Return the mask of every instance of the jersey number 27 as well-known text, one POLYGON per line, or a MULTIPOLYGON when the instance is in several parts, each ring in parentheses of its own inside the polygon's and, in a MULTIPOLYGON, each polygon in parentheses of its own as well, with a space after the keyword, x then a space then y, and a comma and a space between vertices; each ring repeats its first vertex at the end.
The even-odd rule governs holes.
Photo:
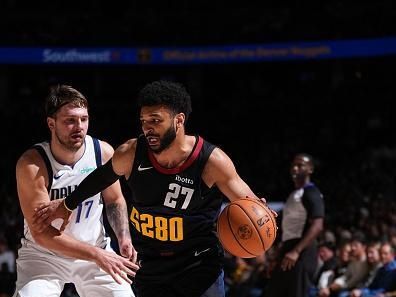
POLYGON ((164 202, 164 205, 171 208, 176 208, 177 203, 178 199, 182 198, 183 199, 184 197, 184 201, 181 207, 181 209, 186 209, 188 206, 190 202, 194 192, 194 189, 188 188, 175 183, 170 183, 169 186, 169 190, 170 190, 166 195, 164 202))

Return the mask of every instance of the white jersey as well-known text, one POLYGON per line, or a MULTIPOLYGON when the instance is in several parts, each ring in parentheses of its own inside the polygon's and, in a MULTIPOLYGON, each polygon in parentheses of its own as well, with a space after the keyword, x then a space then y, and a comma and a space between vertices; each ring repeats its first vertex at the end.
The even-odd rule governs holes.
MULTIPOLYGON (((58 199, 65 197, 73 191, 88 174, 102 164, 101 157, 101 153, 99 141, 87 135, 85 139, 85 150, 83 155, 74 166, 64 165, 58 162, 52 154, 49 142, 42 142, 34 146, 42 156, 46 164, 49 178, 48 192, 51 200, 58 199)), ((69 223, 66 227, 64 233, 80 241, 96 246, 104 248, 109 243, 110 238, 106 236, 102 218, 103 203, 100 193, 88 198, 84 201, 72 212, 69 223)), ((25 219, 24 226, 24 230, 25 240, 35 243, 25 219)), ((62 219, 58 219, 52 222, 52 226, 59 229, 62 223, 62 219)), ((52 254, 52 252, 37 245, 38 248, 52 254)))

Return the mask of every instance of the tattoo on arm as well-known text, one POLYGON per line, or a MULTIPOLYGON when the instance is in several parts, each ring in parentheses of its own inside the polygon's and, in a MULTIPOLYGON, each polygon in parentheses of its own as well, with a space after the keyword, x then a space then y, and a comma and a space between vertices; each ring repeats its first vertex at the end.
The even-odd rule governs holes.
POLYGON ((129 227, 129 223, 128 218, 127 209, 125 204, 112 203, 106 205, 106 211, 108 220, 114 232, 118 239, 124 236, 130 236, 129 227))

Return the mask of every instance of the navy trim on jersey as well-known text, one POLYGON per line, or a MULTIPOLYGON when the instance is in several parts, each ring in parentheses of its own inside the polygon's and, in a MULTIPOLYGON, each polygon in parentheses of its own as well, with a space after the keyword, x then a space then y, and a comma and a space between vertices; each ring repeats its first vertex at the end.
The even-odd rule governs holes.
MULTIPOLYGON (((91 137, 93 141, 94 148, 95 154, 96 163, 97 167, 98 167, 102 165, 102 162, 101 149, 99 140, 97 138, 91 137)), ((101 192, 100 194, 100 203, 104 204, 103 203, 103 196, 101 192)), ((106 236, 108 236, 107 231, 105 233, 106 236)))
POLYGON ((45 163, 47 169, 48 177, 48 183, 47 190, 49 194, 49 192, 52 186, 53 178, 53 172, 51 164, 49 159, 43 147, 39 145, 34 145, 33 148, 36 149, 43 159, 45 163))
POLYGON ((102 160, 100 144, 99 140, 97 138, 93 138, 92 136, 94 147, 95 155, 97 167, 101 166, 102 164, 102 160))

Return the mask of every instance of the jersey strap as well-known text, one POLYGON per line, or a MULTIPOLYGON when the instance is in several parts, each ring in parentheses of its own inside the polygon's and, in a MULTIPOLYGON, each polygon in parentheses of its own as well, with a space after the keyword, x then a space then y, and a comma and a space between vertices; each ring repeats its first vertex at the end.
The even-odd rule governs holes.
POLYGON ((48 183, 47 190, 49 194, 49 192, 52 186, 53 178, 53 172, 51 164, 49 159, 43 147, 39 145, 34 145, 33 148, 36 149, 43 159, 45 163, 47 169, 48 177, 48 183))
POLYGON ((101 166, 102 164, 102 160, 100 144, 99 140, 97 138, 93 138, 92 136, 94 147, 95 155, 97 167, 101 166))

